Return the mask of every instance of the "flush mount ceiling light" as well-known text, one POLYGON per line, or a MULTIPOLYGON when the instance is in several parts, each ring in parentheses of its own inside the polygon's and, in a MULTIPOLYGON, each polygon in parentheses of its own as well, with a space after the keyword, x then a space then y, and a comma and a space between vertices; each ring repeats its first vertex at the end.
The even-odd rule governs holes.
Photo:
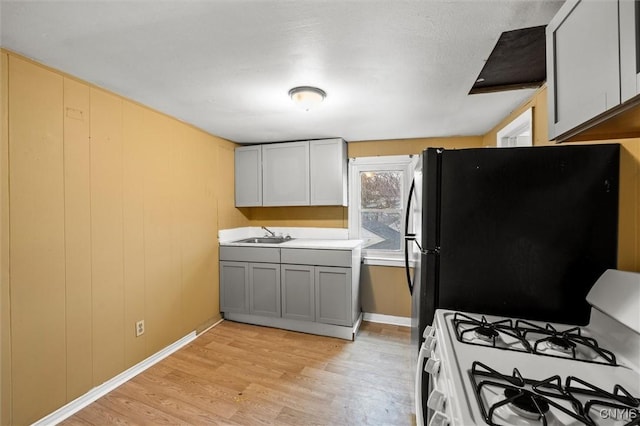
POLYGON ((307 111, 315 107, 321 103, 326 97, 326 93, 322 90, 318 88, 309 86, 300 86, 292 88, 289 92, 289 95, 295 104, 299 107, 307 111))

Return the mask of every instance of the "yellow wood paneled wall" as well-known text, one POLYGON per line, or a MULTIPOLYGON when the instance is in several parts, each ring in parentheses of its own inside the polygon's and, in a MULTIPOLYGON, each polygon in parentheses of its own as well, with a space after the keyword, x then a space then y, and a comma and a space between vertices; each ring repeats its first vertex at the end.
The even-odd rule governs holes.
POLYGON ((9 52, 2 52, 2 123, 0 163, 2 182, 2 221, 0 255, 2 262, 2 377, 1 424, 28 424, 46 415, 196 329, 219 319, 217 232, 221 223, 224 227, 249 225, 249 221, 233 204, 233 144, 203 132, 150 109, 9 52), (145 335, 135 338, 135 321, 145 320, 145 335))
POLYGON ((9 270, 9 219, 8 162, 8 55, 0 50, 0 380, 0 424, 5 425, 10 424, 11 397, 11 370, 10 305, 9 270))
POLYGON ((366 141, 350 142, 348 145, 348 154, 349 158, 356 157, 394 155, 419 154, 426 148, 441 147, 448 149, 458 149, 482 147, 483 138, 480 136, 456 136, 452 137, 419 138, 377 141, 366 141))
POLYGON ((63 130, 63 80, 61 76, 17 58, 9 57, 9 186, 11 302, 12 395, 14 423, 24 424, 37 419, 31 413, 35 411, 44 414, 64 404, 66 400, 66 381, 65 252, 63 130))
MULTIPOLYGON (((622 270, 635 271, 640 271, 640 138, 618 139, 610 139, 598 140, 576 142, 567 142, 563 144, 574 143, 590 144, 597 143, 621 143, 619 200, 618 245, 618 268, 622 270)), ((483 145, 488 146, 495 146, 497 132, 529 107, 533 107, 534 146, 541 146, 556 145, 554 141, 548 141, 547 89, 544 85, 531 99, 515 110, 484 136, 483 145)), ((636 109, 625 115, 625 120, 631 120, 635 123, 640 123, 640 109, 636 109)), ((607 126, 601 126, 599 131, 601 136, 606 137, 604 130, 607 126)))
POLYGON ((92 274, 91 251, 91 201, 90 134, 90 91, 87 86, 66 77, 63 82, 64 113, 63 117, 64 131, 65 238, 66 302, 75 309, 66 310, 66 337, 67 397, 72 398, 82 395, 93 384, 92 376, 92 288, 86 284, 91 282, 92 274))

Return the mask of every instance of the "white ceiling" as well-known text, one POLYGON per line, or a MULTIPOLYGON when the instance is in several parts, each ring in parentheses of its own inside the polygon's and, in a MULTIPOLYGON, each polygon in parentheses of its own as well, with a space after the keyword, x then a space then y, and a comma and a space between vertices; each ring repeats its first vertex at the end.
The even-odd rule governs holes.
POLYGON ((533 93, 531 89, 472 96, 468 93, 502 31, 547 24, 563 2, 554 0, 435 0, 384 0, 332 0, 84 1, 0 1, 1 42, 2 46, 183 120, 216 135, 241 143, 280 141, 343 136, 347 141, 484 134, 533 93), (328 93, 321 107, 307 112, 296 108, 288 97, 289 88, 300 85, 318 86, 328 93))

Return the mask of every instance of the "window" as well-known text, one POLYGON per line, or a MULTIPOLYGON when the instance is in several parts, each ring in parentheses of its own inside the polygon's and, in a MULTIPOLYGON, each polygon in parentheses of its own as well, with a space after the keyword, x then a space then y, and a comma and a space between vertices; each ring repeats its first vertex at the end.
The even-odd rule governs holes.
POLYGON ((349 233, 351 238, 364 240, 363 251, 365 262, 370 264, 393 265, 404 266, 402 262, 404 246, 403 241, 406 203, 413 173, 415 162, 411 156, 382 156, 380 157, 363 157, 350 160, 350 171, 349 233))
POLYGON ((509 147, 532 146, 533 137, 532 132, 532 109, 529 108, 498 132, 497 137, 497 147, 509 147))

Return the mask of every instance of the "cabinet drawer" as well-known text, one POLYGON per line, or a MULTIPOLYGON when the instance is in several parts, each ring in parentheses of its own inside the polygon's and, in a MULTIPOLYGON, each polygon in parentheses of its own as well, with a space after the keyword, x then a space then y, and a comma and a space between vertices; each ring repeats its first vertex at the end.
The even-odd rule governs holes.
POLYGON ((250 247, 228 246, 220 246, 220 260, 223 261, 259 262, 266 263, 280 263, 280 248, 264 247, 250 247))
POLYGON ((352 257, 350 250, 333 250, 311 249, 289 249, 283 248, 281 251, 281 255, 282 263, 293 264, 316 265, 351 267, 352 257))

